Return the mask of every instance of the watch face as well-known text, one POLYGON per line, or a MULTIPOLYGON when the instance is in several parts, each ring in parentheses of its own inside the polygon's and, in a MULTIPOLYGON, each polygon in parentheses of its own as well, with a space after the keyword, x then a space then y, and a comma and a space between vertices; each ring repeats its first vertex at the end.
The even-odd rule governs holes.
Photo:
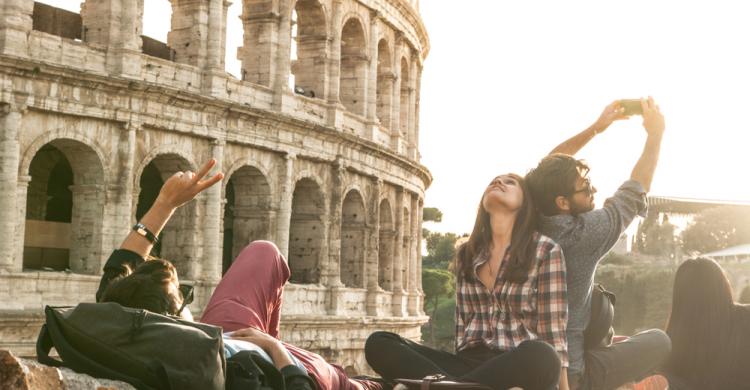
POLYGON ((146 235, 147 237, 147 232, 142 228, 140 227, 135 231, 139 234, 145 237, 146 235))

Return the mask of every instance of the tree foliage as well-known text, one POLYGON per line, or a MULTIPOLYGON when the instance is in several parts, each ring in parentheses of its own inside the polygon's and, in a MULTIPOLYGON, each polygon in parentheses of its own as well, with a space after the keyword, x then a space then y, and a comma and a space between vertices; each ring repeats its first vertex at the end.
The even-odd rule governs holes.
POLYGON ((441 222, 443 214, 442 213, 438 208, 430 207, 425 207, 423 210, 423 221, 430 222, 441 222))
POLYGON ((683 231, 682 238, 684 252, 695 252, 704 253, 742 244, 750 243, 750 209, 746 208, 726 206, 708 209, 698 214, 692 223, 683 231))
POLYGON ((447 269, 449 264, 454 258, 456 254, 456 250, 455 246, 456 242, 459 237, 454 233, 448 233, 430 232, 424 237, 426 242, 427 255, 423 259, 424 267, 442 269, 447 269))
POLYGON ((440 299, 448 299, 452 298, 455 291, 455 278, 452 272, 442 269, 434 269, 424 268, 422 274, 422 285, 425 296, 425 311, 430 312, 430 337, 432 345, 435 345, 435 324, 439 319, 437 315, 440 299), (428 311, 427 304, 431 305, 428 311))

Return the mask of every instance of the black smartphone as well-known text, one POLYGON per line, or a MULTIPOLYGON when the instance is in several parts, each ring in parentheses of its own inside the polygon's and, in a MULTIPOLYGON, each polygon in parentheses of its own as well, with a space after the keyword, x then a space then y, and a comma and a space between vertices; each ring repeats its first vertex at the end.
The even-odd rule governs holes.
POLYGON ((619 101, 620 105, 624 108, 624 115, 630 116, 631 115, 642 115, 643 113, 640 99, 624 99, 619 101))

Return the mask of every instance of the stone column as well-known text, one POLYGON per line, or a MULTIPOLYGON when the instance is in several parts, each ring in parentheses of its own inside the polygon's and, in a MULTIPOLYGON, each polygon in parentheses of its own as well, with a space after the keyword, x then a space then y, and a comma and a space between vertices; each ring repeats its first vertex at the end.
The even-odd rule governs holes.
MULTIPOLYGON (((212 282, 217 282, 221 279, 222 273, 222 259, 223 238, 221 234, 222 228, 222 190, 223 182, 217 184, 206 190, 204 195, 205 203, 205 212, 203 224, 203 239, 204 245, 202 275, 202 279, 212 282)), ((221 140, 215 140, 212 144, 212 156, 217 162, 210 174, 214 175, 221 171, 223 162, 225 141, 221 140)))
POLYGON ((409 234, 412 239, 409 246, 410 251, 408 272, 409 282, 409 289, 408 293, 409 297, 408 308, 409 315, 416 316, 420 313, 419 302, 419 289, 417 285, 418 275, 417 276, 418 266, 418 253, 420 250, 419 234, 418 230, 420 225, 421 217, 419 213, 418 199, 416 195, 410 196, 411 204, 410 210, 411 214, 409 230, 409 234))
POLYGON ((416 95, 414 107, 414 125, 413 123, 414 131, 414 140, 415 154, 414 161, 420 161, 421 157, 419 150, 419 141, 420 119, 420 109, 421 91, 421 87, 422 67, 421 65, 417 67, 416 82, 416 88, 415 93, 416 95))
POLYGON ((411 78, 409 86, 409 103, 408 124, 407 128, 408 148, 407 152, 410 159, 415 160, 417 159, 417 149, 416 126, 415 116, 416 114, 416 99, 417 95, 416 91, 417 85, 417 73, 418 69, 417 62, 417 56, 413 55, 411 62, 411 68, 410 72, 411 78))
POLYGON ((77 184, 70 187, 73 198, 70 240, 70 257, 69 267, 74 273, 89 274, 98 274, 103 261, 102 239, 104 212, 104 203, 106 198, 104 184, 77 184))
POLYGON ((379 59, 378 52, 378 40, 380 36, 379 20, 381 16, 375 11, 371 12, 370 29, 370 50, 369 54, 370 60, 368 72, 366 116, 368 124, 368 137, 373 141, 377 141, 377 134, 379 130, 377 114, 377 86, 379 81, 378 68, 379 59))
MULTIPOLYGON (((22 111, 5 104, 0 106, 0 271, 20 271, 16 266, 15 239, 16 241, 15 231, 18 224, 17 203, 26 201, 25 197, 19 197, 17 185, 19 179, 18 174, 19 170, 20 146, 18 138, 21 125, 22 111)), ((23 215, 21 222, 25 222, 25 215, 23 215)))
POLYGON ((289 249, 289 237, 292 212, 292 205, 294 186, 294 163, 296 159, 296 155, 292 153, 287 153, 285 157, 280 179, 279 210, 277 214, 278 218, 276 236, 276 242, 279 249, 286 259, 288 259, 289 249))
POLYGON ((374 316, 387 315, 387 313, 382 313, 378 310, 380 305, 379 300, 380 294, 383 290, 378 286, 379 274, 379 243, 380 221, 380 199, 383 185, 383 181, 379 178, 374 178, 372 186, 371 204, 369 218, 370 222, 367 227, 367 236, 370 236, 369 245, 367 249, 366 284, 368 292, 367 297, 367 315, 374 316))
POLYGON ((395 79, 393 86, 391 104, 391 121, 390 125, 391 141, 391 147, 394 152, 398 154, 401 152, 403 140, 401 139, 400 130, 400 109, 402 77, 401 76, 401 55, 403 48, 403 42, 404 38, 402 34, 398 33, 396 38, 396 42, 394 46, 394 71, 395 79))
POLYGON ((107 56, 107 67, 110 72, 116 74, 134 77, 140 77, 141 69, 141 59, 143 15, 143 0, 120 0, 120 14, 112 14, 108 16, 111 18, 116 18, 120 20, 120 25, 114 23, 110 24, 110 28, 115 28, 120 27, 116 34, 111 34, 112 37, 116 37, 115 41, 110 38, 107 56))
MULTIPOLYGON (((171 0, 172 9, 171 24, 171 29, 168 34, 167 43, 170 49, 174 50, 175 62, 182 63, 202 68, 206 67, 208 58, 208 39, 212 33, 208 26, 213 15, 210 15, 209 8, 221 8, 215 6, 216 0, 171 0)), ((221 33, 221 26, 212 26, 218 29, 213 34, 221 33)))
POLYGON ((292 38, 291 29, 291 1, 279 1, 279 20, 278 35, 276 55, 276 73, 273 88, 274 92, 273 103, 274 108, 281 111, 283 107, 284 98, 290 94, 289 84, 289 80, 291 72, 291 42, 292 38))
POLYGON ((26 215, 26 202, 29 183, 31 180, 31 176, 25 175, 19 175, 17 183, 17 196, 16 207, 17 213, 14 219, 16 223, 15 236, 15 245, 14 264, 13 271, 17 272, 21 272, 23 268, 23 259, 25 235, 26 215))
POLYGON ((30 0, 4 0, 0 6, 0 54, 25 57, 28 56, 28 38, 33 26, 32 18, 34 1, 30 0))
POLYGON ((424 204, 423 199, 420 197, 418 204, 418 208, 417 241, 417 250, 416 257, 417 255, 416 263, 417 283, 416 283, 418 295, 417 315, 421 316, 425 316, 424 309, 424 296, 422 280, 422 228, 424 204))
POLYGON ((243 46, 238 49, 238 57, 242 63, 242 79, 251 83, 271 87, 275 79, 277 53, 279 34, 279 22, 280 16, 277 2, 269 0, 252 2, 253 7, 243 7, 242 19, 244 28, 243 41, 243 46))
POLYGON ((341 160, 337 160, 334 164, 332 177, 329 208, 330 214, 327 220, 330 222, 328 242, 329 258, 325 279, 328 281, 323 283, 328 286, 343 286, 340 275, 341 263, 341 234, 343 187, 344 176, 346 172, 346 168, 341 160))
POLYGON ((393 262, 393 273, 394 271, 393 284, 392 315, 399 317, 403 317, 407 316, 407 296, 404 290, 405 281, 403 279, 403 275, 402 270, 404 266, 404 262, 408 258, 408 254, 403 252, 403 247, 404 231, 408 228, 404 226, 403 210, 404 208, 404 191, 403 187, 398 187, 396 194, 396 202, 394 215, 395 217, 394 223, 395 233, 393 262))
POLYGON ((343 24, 342 15, 343 0, 333 0, 332 6, 331 29, 331 38, 330 53, 328 57, 329 64, 328 69, 329 70, 328 79, 329 83, 327 100, 329 104, 328 117, 327 123, 333 127, 339 127, 343 119, 343 114, 339 96, 340 90, 341 58, 342 22, 343 24))
MULTIPOLYGON (((103 230, 103 254, 109 255, 111 251, 119 247, 134 223, 133 193, 135 180, 133 173, 135 161, 136 135, 140 128, 140 124, 131 121, 125 126, 125 130, 120 135, 118 142, 118 158, 120 168, 117 177, 111 179, 112 181, 106 184, 105 205, 105 218, 103 230)), ((102 265, 101 263, 98 272, 103 268, 106 257, 102 255, 102 265)))
POLYGON ((207 69, 223 71, 225 52, 225 36, 226 28, 225 3, 227 7, 232 4, 222 0, 209 0, 208 12, 207 50, 206 65, 207 69))

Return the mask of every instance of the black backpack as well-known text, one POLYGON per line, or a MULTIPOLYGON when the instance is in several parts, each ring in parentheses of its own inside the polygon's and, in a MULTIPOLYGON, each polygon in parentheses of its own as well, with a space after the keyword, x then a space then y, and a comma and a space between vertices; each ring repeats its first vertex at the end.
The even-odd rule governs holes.
POLYGON ((224 390, 226 365, 223 347, 222 328, 157 314, 145 310, 128 308, 111 303, 82 303, 74 307, 45 307, 46 324, 42 328, 37 341, 37 359, 41 363, 53 366, 62 366, 96 377, 124 381, 139 389, 154 390, 224 390), (63 361, 55 360, 48 354, 53 346, 63 361))
POLYGON ((285 390, 285 385, 284 380, 278 369, 255 351, 248 351, 247 350, 237 352, 227 360, 227 367, 226 390, 285 390))
POLYGON ((605 347, 611 345, 614 334, 614 330, 612 326, 614 315, 614 307, 616 300, 615 294, 605 289, 602 285, 597 283, 593 286, 590 319, 584 333, 584 349, 588 350, 599 347, 605 347))

